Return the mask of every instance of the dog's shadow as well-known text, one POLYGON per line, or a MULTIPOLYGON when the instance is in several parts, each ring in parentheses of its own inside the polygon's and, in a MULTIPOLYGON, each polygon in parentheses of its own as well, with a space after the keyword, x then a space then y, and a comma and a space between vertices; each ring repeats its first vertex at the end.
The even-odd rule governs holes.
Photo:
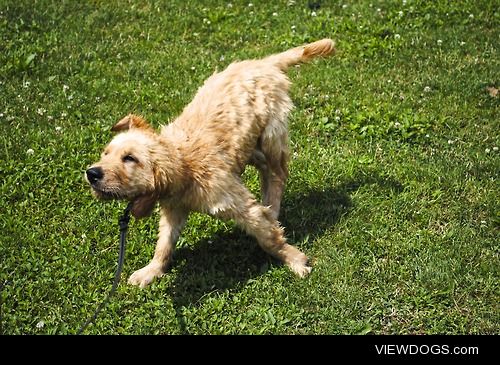
MULTIPOLYGON (((281 265, 277 260, 273 259, 260 248, 254 238, 235 227, 232 231, 218 234, 210 238, 196 242, 193 247, 180 247, 175 251, 173 264, 177 273, 171 288, 171 294, 178 321, 182 332, 187 332, 183 311, 184 307, 198 303, 207 294, 217 291, 235 288, 264 273, 272 266, 281 265)), ((286 237, 293 244, 299 243, 307 253, 307 245, 312 245, 315 239, 334 226, 351 211, 354 205, 350 195, 364 185, 375 184, 381 188, 401 192, 403 188, 399 182, 373 174, 361 176, 341 183, 333 187, 329 187, 298 193, 290 193, 284 196, 280 217, 280 221, 285 228, 286 237)))

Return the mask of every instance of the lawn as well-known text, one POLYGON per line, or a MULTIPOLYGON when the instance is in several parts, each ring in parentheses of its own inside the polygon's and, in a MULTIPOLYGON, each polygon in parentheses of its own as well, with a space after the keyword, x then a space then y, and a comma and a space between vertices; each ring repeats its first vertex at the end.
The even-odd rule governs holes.
MULTIPOLYGON (((174 120, 209 75, 236 60, 256 58, 326 37, 337 40, 337 55, 289 71, 295 108, 290 117, 292 160, 280 218, 289 240, 311 256, 314 268, 310 276, 302 280, 262 251, 254 241, 231 223, 192 213, 167 274, 144 290, 126 284, 127 276, 150 261, 156 240, 158 216, 131 222, 122 281, 117 292, 85 334, 500 334, 499 250, 500 234, 500 122, 498 89, 500 85, 500 15, 497 1, 423 1, 419 0, 297 1, 142 1, 0 0, 0 334, 74 334, 109 292, 118 258, 118 219, 126 203, 118 202, 102 203, 92 197, 82 175, 112 136, 110 126, 129 112, 141 114, 156 127, 174 120)), ((259 196, 257 171, 249 167, 243 175, 248 187, 259 196)))

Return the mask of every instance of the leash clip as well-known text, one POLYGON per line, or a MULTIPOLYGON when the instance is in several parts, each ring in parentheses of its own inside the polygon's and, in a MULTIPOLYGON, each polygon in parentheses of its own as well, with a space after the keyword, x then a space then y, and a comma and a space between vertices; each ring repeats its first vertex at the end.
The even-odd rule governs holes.
POLYGON ((118 222, 119 226, 120 232, 123 232, 127 230, 130 219, 130 211, 132 207, 132 202, 129 202, 122 216, 120 217, 118 222))

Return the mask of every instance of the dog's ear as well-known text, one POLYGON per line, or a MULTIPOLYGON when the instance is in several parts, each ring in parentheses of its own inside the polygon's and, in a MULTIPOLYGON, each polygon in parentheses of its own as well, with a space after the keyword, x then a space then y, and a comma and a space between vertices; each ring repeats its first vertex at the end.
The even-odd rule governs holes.
POLYGON ((132 205, 131 212, 133 216, 137 219, 143 218, 147 217, 152 214, 153 210, 158 199, 158 197, 155 193, 140 196, 134 200, 132 205))
POLYGON ((116 132, 123 131, 136 128, 146 130, 153 131, 153 129, 141 116, 130 114, 125 117, 116 123, 110 130, 116 132))

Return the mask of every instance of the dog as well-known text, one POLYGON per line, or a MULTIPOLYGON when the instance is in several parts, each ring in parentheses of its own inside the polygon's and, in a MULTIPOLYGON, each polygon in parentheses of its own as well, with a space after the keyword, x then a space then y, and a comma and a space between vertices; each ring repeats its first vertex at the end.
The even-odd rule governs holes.
POLYGON ((301 278, 312 272, 306 254, 286 242, 283 229, 278 221, 282 194, 288 174, 289 155, 287 117, 293 106, 288 93, 290 82, 285 73, 289 67, 334 53, 335 45, 331 38, 318 41, 257 60, 247 60, 230 64, 225 70, 209 77, 180 115, 173 122, 162 127, 159 134, 140 116, 130 114, 117 122, 110 130, 119 132, 104 149, 100 161, 89 167, 84 174, 94 196, 100 199, 124 199, 132 202, 131 213, 135 218, 149 217, 158 201, 160 210, 159 237, 151 263, 131 274, 128 283, 143 288, 165 273, 177 240, 190 212, 197 211, 225 220, 232 219, 249 234, 255 237, 263 250, 283 262, 301 278), (261 205, 240 180, 247 164, 254 165, 260 173, 261 205))

